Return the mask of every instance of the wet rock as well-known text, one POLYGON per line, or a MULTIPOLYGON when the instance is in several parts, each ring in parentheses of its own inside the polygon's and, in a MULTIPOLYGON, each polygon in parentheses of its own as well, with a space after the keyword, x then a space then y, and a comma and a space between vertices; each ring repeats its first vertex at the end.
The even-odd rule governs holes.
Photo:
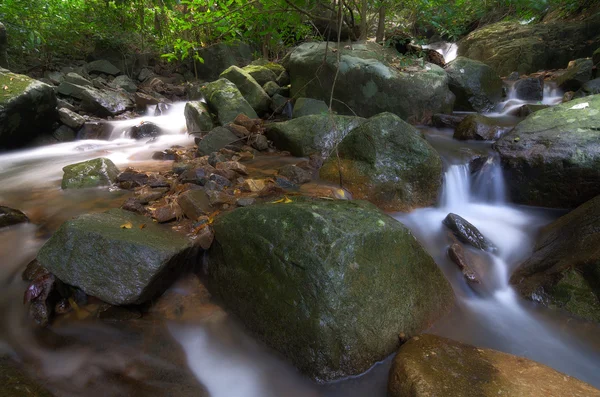
POLYGON ((366 202, 314 200, 293 197, 292 203, 260 204, 236 209, 217 218, 213 224, 215 240, 209 252, 209 288, 243 321, 246 326, 270 346, 281 353, 309 377, 324 381, 361 373, 396 349, 398 332, 415 335, 452 307, 454 298, 452 290, 433 260, 404 226, 366 202), (373 324, 377 324, 377 331, 373 333, 373 324))
POLYGON ((277 79, 277 75, 274 71, 269 68, 265 66, 259 65, 248 65, 243 68, 244 72, 250 75, 261 87, 270 82, 275 82, 277 79))
POLYGON ((73 188, 85 188, 112 185, 115 181, 120 172, 111 160, 107 158, 97 158, 95 159, 73 164, 63 167, 63 177, 61 185, 62 189, 73 188))
POLYGON ((597 128, 600 122, 600 95, 594 95, 538 111, 528 117, 496 142, 493 147, 500 155, 511 199, 516 203, 554 208, 573 208, 600 194, 600 145, 597 128))
POLYGON ((459 115, 437 114, 432 115, 432 124, 437 128, 448 128, 452 129, 456 128, 461 121, 467 116, 465 115, 459 115))
POLYGON ((149 179, 147 174, 131 169, 127 169, 119 174, 116 179, 116 183, 123 189, 130 189, 141 186, 145 185, 149 179))
POLYGON ((460 241, 464 243, 485 251, 496 251, 497 249, 494 244, 482 235, 476 227, 466 220, 458 215, 451 213, 449 213, 442 223, 449 228, 460 241))
POLYGON ((85 118, 74 112, 66 108, 59 108, 58 113, 60 122, 67 126, 76 130, 79 130, 85 123, 85 118))
POLYGON ((279 168, 278 174, 288 179, 293 183, 298 185, 310 182, 312 179, 312 174, 309 172, 295 165, 287 165, 279 168))
POLYGON ((460 243, 452 243, 448 248, 447 253, 450 258, 459 268, 462 271, 463 275, 468 282, 473 283, 479 284, 480 282, 479 278, 476 274, 471 267, 467 258, 466 259, 465 251, 463 247, 460 243))
POLYGON ((291 79, 291 96, 295 98, 303 97, 312 98, 329 102, 334 78, 338 69, 338 54, 340 58, 339 71, 335 86, 333 110, 341 114, 355 114, 362 117, 370 117, 383 112, 390 112, 396 114, 405 120, 421 121, 436 113, 448 113, 452 110, 454 95, 448 90, 448 77, 444 70, 436 65, 428 64, 416 66, 408 73, 399 70, 387 60, 397 59, 397 52, 392 48, 385 48, 375 43, 353 43, 351 48, 345 48, 334 43, 314 42, 301 44, 291 52, 287 66, 291 79))
POLYGON ((202 215, 211 213, 215 210, 211 205, 207 194, 204 190, 198 189, 200 190, 189 190, 179 195, 177 202, 187 218, 192 220, 196 220, 202 215))
POLYGON ((185 170, 180 176, 179 180, 183 183, 190 183, 203 186, 207 183, 210 174, 214 171, 206 167, 196 167, 196 168, 185 170))
POLYGON ((565 310, 577 316, 591 321, 600 322, 600 250, 600 231, 597 227, 600 223, 600 196, 598 196, 543 228, 538 236, 532 256, 520 265, 512 276, 510 281, 524 298, 538 302, 552 308, 565 310))
POLYGON ((158 104, 161 100, 151 95, 141 92, 136 92, 134 95, 134 99, 136 107, 136 109, 144 111, 150 105, 154 105, 158 104))
POLYGON ((327 104, 323 101, 310 98, 299 98, 295 101, 293 109, 292 118, 296 118, 309 115, 318 114, 326 114, 329 112, 329 108, 327 104))
POLYGON ((152 158, 154 160, 167 161, 171 161, 176 160, 176 153, 175 153, 171 151, 165 150, 163 151, 158 151, 153 153, 152 158))
POLYGON ((163 130, 157 125, 151 122, 147 121, 142 121, 140 124, 130 127, 128 131, 127 130, 127 135, 134 139, 141 139, 154 138, 163 134, 163 130))
POLYGON ((543 98, 544 81, 543 78, 525 78, 516 81, 514 85, 516 96, 519 99, 530 101, 541 101, 543 98))
POLYGON ((31 281, 42 276, 49 274, 49 271, 45 268, 35 259, 30 261, 26 267, 22 274, 22 280, 27 281, 31 281))
POLYGON ((473 114, 465 117, 456 127, 453 137, 454 139, 463 140, 496 140, 504 133, 513 127, 506 127, 498 125, 496 120, 479 114, 473 114))
POLYGON ((120 74, 120 70, 110 62, 106 60, 96 60, 85 65, 85 69, 88 74, 93 73, 98 74, 102 74, 115 76, 120 74))
POLYGON ((76 134, 74 130, 69 127, 65 125, 61 125, 60 127, 53 131, 52 136, 58 142, 67 142, 74 141, 76 138, 76 134))
POLYGON ((140 304, 162 292, 174 277, 196 261, 196 255, 187 239, 148 220, 148 218, 118 209, 114 209, 103 213, 87 214, 65 222, 40 251, 38 255, 39 262, 63 282, 78 287, 89 295, 94 296, 114 305, 140 304))
POLYGON ((241 112, 251 118, 256 118, 258 117, 255 111, 242 95, 235 84, 226 79, 222 78, 221 79, 208 83, 201 88, 202 93, 211 109, 217 114, 218 121, 223 125, 233 121, 241 112))
POLYGON ((209 132, 215 127, 210 112, 206 103, 199 101, 187 102, 184 110, 184 114, 188 133, 209 132))
POLYGON ((157 207, 150 209, 151 216, 159 223, 163 223, 167 222, 172 221, 180 217, 180 210, 177 204, 166 204, 165 205, 161 205, 157 207))
POLYGON ((58 118, 56 107, 57 103, 53 87, 23 75, 15 74, 0 68, 0 150, 11 149, 21 147, 31 142, 38 137, 51 134, 53 122, 58 118))
POLYGON ((340 180, 344 188, 349 190, 355 198, 369 200, 385 210, 394 211, 407 211, 414 208, 432 205, 436 201, 442 178, 442 162, 437 152, 422 138, 417 130, 397 116, 390 113, 383 113, 368 120, 363 124, 349 132, 337 147, 338 156, 330 156, 325 162, 319 173, 320 177, 324 180, 339 184, 340 180))
POLYGON ((26 223, 29 222, 29 219, 22 211, 8 207, 4 206, 0 206, 0 228, 2 228, 22 223, 26 223))
POLYGON ((456 97, 454 110, 472 111, 483 112, 491 110, 502 98, 502 81, 495 71, 487 65, 481 62, 463 57, 459 57, 446 65, 445 69, 449 78, 449 87, 456 97))
POLYGON ((129 96, 122 92, 107 89, 103 90, 91 87, 77 85, 65 81, 60 84, 58 88, 59 93, 81 100, 81 106, 82 110, 100 117, 105 117, 114 116, 122 113, 129 109, 133 109, 134 105, 129 96))
POLYGON ((325 158, 329 156, 335 145, 340 142, 349 133, 354 129, 364 123, 366 120, 362 118, 350 116, 310 115, 284 122, 270 124, 266 126, 265 134, 274 144, 278 149, 288 151, 293 155, 297 157, 304 157, 314 154, 318 154, 325 158))
POLYGON ((243 96, 250 105, 255 110, 257 114, 265 114, 269 109, 271 100, 269 96, 258 82, 246 71, 236 66, 231 66, 222 73, 221 73, 220 77, 228 80, 235 84, 243 96))
POLYGON ((110 84, 113 88, 120 89, 130 93, 135 93, 137 90, 137 84, 130 78, 126 75, 120 75, 115 78, 110 84))
POLYGON ((167 114, 171 106, 170 103, 167 103, 163 101, 162 101, 158 103, 157 104, 155 108, 154 115, 154 116, 158 116, 165 115, 167 114))
POLYGON ((57 281, 54 275, 50 273, 41 274, 31 281, 31 282, 24 294, 24 303, 29 303, 29 317, 38 325, 44 327, 48 325, 53 312, 54 304, 54 300, 50 298, 51 293, 54 291, 57 281))
POLYGON ((279 176, 278 175, 275 179, 275 183, 276 187, 286 190, 290 190, 294 191, 299 189, 299 186, 285 177, 279 176))
POLYGON ((412 396, 416 397, 449 396, 471 397, 520 396, 537 397, 571 395, 576 396, 599 396, 600 391, 581 381, 531 360, 490 349, 476 347, 434 335, 423 334, 410 340, 401 347, 392 364, 388 382, 388 397, 412 396))
POLYGON ((91 139, 106 140, 110 139, 113 128, 113 126, 105 122, 86 122, 82 128, 78 133, 78 138, 82 140, 91 139))
POLYGON ((217 127, 212 130, 205 136, 202 139, 198 144, 198 156, 204 156, 216 152, 225 147, 235 142, 239 142, 239 138, 233 133, 227 129, 223 127, 217 127))
POLYGON ((557 87, 564 91, 576 91, 581 88, 582 85, 592 79, 593 60, 586 58, 583 59, 578 59, 569 63, 568 67, 564 73, 556 78, 557 87))
POLYGON ((209 180, 215 182, 219 187, 220 185, 221 189, 217 189, 222 191, 222 188, 226 187, 232 186, 231 179, 233 179, 237 176, 235 172, 233 172, 229 175, 230 177, 225 176, 219 174, 215 172, 215 173, 211 174, 209 178, 209 180))

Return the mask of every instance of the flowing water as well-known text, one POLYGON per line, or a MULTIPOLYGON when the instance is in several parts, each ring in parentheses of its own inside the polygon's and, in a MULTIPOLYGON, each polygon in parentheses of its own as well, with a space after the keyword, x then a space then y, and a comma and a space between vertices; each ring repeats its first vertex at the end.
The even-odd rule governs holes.
MULTIPOLYGON (((155 118, 148 116, 132 120, 115 122, 111 141, 78 141, 0 155, 0 203, 24 210, 35 224, 16 226, 0 232, 0 282, 4 283, 0 295, 0 355, 9 354, 59 396, 133 396, 160 395, 230 397, 287 396, 310 397, 315 396, 340 397, 385 396, 390 358, 376 365, 366 374, 325 385, 315 385, 303 378, 284 359, 254 340, 214 302, 207 298, 197 299, 198 289, 185 283, 176 285, 167 293, 175 299, 192 299, 193 315, 183 321, 165 321, 163 317, 150 315, 125 321, 61 320, 44 333, 31 328, 27 321, 22 299, 26 284, 20 280, 20 273, 50 235, 64 220, 79 214, 119 206, 128 194, 118 190, 90 189, 83 191, 63 191, 59 188, 63 165, 100 156, 111 158, 119 167, 133 166, 143 169, 167 169, 171 162, 150 161, 152 153, 176 144, 189 145, 193 141, 183 133, 185 124, 180 104, 173 107, 171 113, 155 118), (152 140, 133 141, 122 134, 128 127, 144 120, 151 120, 166 129, 168 134, 152 140)), ((561 214, 551 211, 512 205, 507 197, 502 171, 487 142, 459 142, 452 139, 452 130, 423 129, 423 133, 442 156, 446 169, 438 206, 393 216, 411 229, 438 264, 456 292, 457 304, 452 313, 435 324, 429 331, 453 339, 530 358, 600 387, 600 354, 599 327, 528 303, 518 298, 508 283, 509 276, 516 266, 531 253, 536 231, 561 214), (468 284, 459 269, 447 258, 448 239, 442 220, 451 211, 470 221, 499 248, 496 254, 474 252, 480 284, 468 284), (476 156, 486 159, 476 173, 471 172, 468 162, 476 156)))

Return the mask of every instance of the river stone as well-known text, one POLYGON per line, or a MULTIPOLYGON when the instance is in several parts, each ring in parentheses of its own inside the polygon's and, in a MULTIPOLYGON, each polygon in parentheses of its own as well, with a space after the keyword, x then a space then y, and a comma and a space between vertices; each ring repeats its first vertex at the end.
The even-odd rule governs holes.
POLYGON ((516 290, 524 297, 554 308, 560 308, 580 317, 593 321, 600 322, 600 228, 600 196, 598 196, 543 228, 538 236, 532 256, 519 266, 511 278, 516 290))
POLYGON ((12 73, 4 69, 0 69, 0 150, 12 149, 24 146, 38 137, 51 133, 53 123, 58 117, 56 108, 57 102, 53 87, 23 75, 12 73))
POLYGON ((437 128, 447 128, 452 129, 456 128, 461 121, 467 116, 465 115, 459 115, 437 114, 432 115, 432 124, 437 128))
POLYGON ((228 145, 241 140, 236 135, 226 128, 222 127, 217 127, 212 130, 205 136, 202 139, 198 144, 198 149, 197 151, 199 156, 209 155, 214 152, 216 152, 228 145))
POLYGON ((61 185, 62 189, 73 188, 85 188, 103 186, 108 186, 114 183, 120 171, 109 158, 97 158, 90 160, 69 165, 63 168, 64 173, 61 185))
POLYGON ((593 63, 591 59, 578 59, 569 63, 568 67, 565 72, 556 78, 557 87, 564 91, 577 91, 585 83, 592 79, 592 75, 593 63))
POLYGON ((293 109, 292 118, 296 118, 309 115, 316 114, 328 114, 329 108, 325 102, 323 101, 310 98, 299 98, 295 101, 293 109))
POLYGON ((544 70, 565 68, 571 60, 590 56, 600 43, 600 13, 596 13, 584 21, 556 21, 528 24, 523 25, 516 21, 498 23, 487 25, 472 32, 458 43, 458 55, 484 62, 493 68, 499 75, 506 76, 515 71, 521 74, 528 74, 544 70))
POLYGON ((271 100, 269 96, 262 87, 248 72, 236 66, 231 66, 222 73, 221 73, 220 77, 228 80, 235 84, 243 96, 246 100, 259 115, 268 112, 271 100))
POLYGON ((2 228, 22 223, 30 222, 28 218, 24 213, 19 210, 4 206, 0 206, 0 228, 2 228))
POLYGON ((324 180, 335 183, 340 183, 353 194, 354 198, 369 200, 387 211, 408 211, 414 208, 430 206, 436 202, 442 179, 442 164, 440 156, 426 140, 422 138, 417 130, 397 116, 390 113, 383 113, 369 119, 363 124, 349 132, 337 147, 337 155, 330 156, 321 169, 319 175, 324 180))
POLYGON ((401 347, 392 364, 388 382, 388 397, 428 397, 441 396, 464 397, 495 397, 500 396, 523 397, 572 396, 576 397, 600 396, 600 391, 577 379, 559 372, 551 368, 528 359, 490 349, 476 347, 434 335, 424 334, 410 340, 401 347))
POLYGON ((185 265, 185 260, 193 256, 189 239, 159 226, 146 217, 120 209, 112 209, 104 213, 86 214, 65 222, 42 248, 37 258, 40 263, 63 282, 81 289, 87 294, 98 298, 113 305, 141 304, 154 296, 165 288, 172 279, 185 265))
POLYGON ((316 380, 326 381, 363 372, 397 348, 399 332, 412 336, 424 329, 453 306, 454 296, 451 288, 432 259, 405 227, 370 204, 362 201, 337 201, 294 198, 291 203, 259 204, 234 210, 219 217, 214 221, 215 240, 209 252, 209 286, 251 331, 297 366, 302 372, 316 380))
POLYGON ((265 84, 270 81, 276 82, 278 74, 273 70, 265 66, 259 65, 248 65, 243 68, 244 71, 253 77, 253 78, 261 87, 265 84))
POLYGON ((519 99, 530 101, 541 101, 543 98, 544 82, 543 78, 526 78, 515 81, 514 88, 516 96, 519 99))
POLYGON ((507 127, 499 126, 496 120, 479 114, 471 114, 464 118, 456 127, 453 137, 454 139, 463 140, 495 140, 511 127, 507 127))
POLYGON ((353 114, 363 117, 370 117, 383 112, 392 112, 404 119, 415 123, 425 121, 435 113, 450 113, 455 99, 448 89, 448 77, 442 68, 432 64, 426 64, 407 71, 400 70, 390 62, 399 56, 394 49, 386 48, 375 43, 353 43, 351 48, 344 48, 343 44, 338 47, 337 43, 314 42, 302 44, 292 50, 288 63, 288 69, 291 79, 291 97, 304 97, 318 99, 329 103, 333 81, 338 69, 337 57, 340 56, 339 73, 335 86, 333 110, 341 114, 353 114), (325 50, 328 45, 327 56, 325 50))
POLYGON ((449 87, 456 97, 454 110, 485 112, 493 109, 494 105, 500 101, 502 97, 502 81, 492 68, 481 62, 463 57, 459 57, 446 65, 445 69, 449 78, 449 87))
POLYGON ((195 64, 199 78, 207 81, 211 81, 219 78, 219 74, 224 70, 233 65, 240 66, 246 65, 252 60, 253 54, 252 48, 247 44, 239 42, 223 42, 198 49, 198 54, 205 62, 195 64))
POLYGON ((238 89, 235 84, 226 79, 222 78, 221 79, 208 83, 200 89, 209 106, 216 114, 221 126, 234 121, 239 114, 244 114, 251 118, 258 118, 258 116, 250 104, 246 100, 238 89))
POLYGON ((81 108, 85 111, 96 115, 100 117, 107 117, 114 116, 134 108, 134 104, 127 94, 121 92, 108 89, 102 90, 93 87, 81 86, 65 81, 58 86, 57 90, 60 94, 73 97, 82 101, 81 108))
POLYGON ((448 227, 459 240, 474 247, 482 250, 495 251, 496 249, 495 245, 479 232, 479 231, 476 227, 466 220, 458 215, 451 213, 443 220, 443 224, 448 227))
POLYGON ((59 120, 65 125, 76 130, 80 129, 84 125, 86 121, 84 117, 72 111, 67 108, 58 109, 59 120))
POLYGON ((115 79, 109 84, 113 87, 118 89, 122 89, 127 92, 134 93, 137 91, 137 84, 130 78, 126 75, 122 75, 115 77, 115 79))
POLYGON ((532 114, 494 144, 494 148, 500 155, 511 198, 516 203, 554 208, 573 208, 600 194, 600 133, 598 129, 600 122, 600 95, 594 95, 538 111, 532 114))
POLYGON ((574 98, 578 98, 591 95, 595 95, 600 94, 600 78, 596 78, 596 79, 585 82, 579 90, 575 93, 574 98))
POLYGON ((194 133, 210 131, 215 127, 209 110, 207 104, 201 101, 193 101, 185 104, 184 113, 188 133, 194 133))
POLYGON ((365 119, 352 116, 343 116, 323 114, 300 117, 289 121, 267 124, 265 133, 268 139, 270 139, 278 149, 288 151, 293 155, 297 157, 307 157, 313 154, 318 154, 325 158, 329 156, 336 143, 338 143, 351 131, 366 121, 365 119))
POLYGON ((96 60, 85 65, 85 69, 87 73, 103 74, 116 76, 116 75, 120 74, 120 70, 115 66, 107 60, 96 60))
POLYGON ((161 127, 152 122, 148 121, 142 121, 142 122, 131 127, 127 130, 126 135, 134 139, 140 139, 153 138, 162 135, 163 131, 161 127))

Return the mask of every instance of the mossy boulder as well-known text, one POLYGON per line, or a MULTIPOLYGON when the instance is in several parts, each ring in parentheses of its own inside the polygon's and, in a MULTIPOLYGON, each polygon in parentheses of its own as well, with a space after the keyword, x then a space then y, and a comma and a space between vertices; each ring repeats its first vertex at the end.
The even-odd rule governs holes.
POLYGON ((264 114, 269 110, 271 101, 269 96, 262 87, 248 72, 236 66, 231 66, 220 75, 221 78, 225 78, 235 84, 243 96, 258 114, 264 114))
POLYGON ((250 104, 246 100, 234 83, 224 78, 218 79, 201 87, 201 91, 211 110, 216 114, 221 126, 233 121, 240 114, 244 114, 250 118, 258 118, 257 114, 250 104))
POLYGON ((309 115, 316 114, 327 114, 329 109, 327 104, 323 101, 310 98, 299 98, 295 100, 293 111, 292 118, 296 118, 309 115))
POLYGON ((598 196, 543 228, 536 242, 534 252, 530 258, 520 265, 511 278, 511 282, 523 297, 539 302, 552 308, 560 308, 580 317, 593 321, 600 322, 600 228, 600 196, 598 196))
POLYGON ((600 12, 583 21, 558 21, 543 23, 523 25, 518 22, 501 22, 485 26, 472 32, 458 43, 458 55, 481 61, 489 65, 501 76, 506 76, 515 71, 521 74, 528 74, 543 70, 565 68, 571 60, 590 56, 596 48, 600 47, 600 12))
POLYGON ((62 189, 75 188, 86 188, 112 185, 115 181, 120 172, 113 162, 107 158, 97 158, 90 160, 73 164, 63 167, 63 177, 61 185, 62 189))
POLYGON ((600 124, 600 95, 594 95, 535 112, 520 123, 510 132, 498 140, 494 145, 495 150, 499 153, 512 200, 518 203, 555 208, 573 208, 600 194, 600 132, 597 128, 600 124))
POLYGON ((188 133, 196 133, 209 131, 213 129, 214 125, 210 111, 206 103, 199 101, 192 101, 187 103, 184 109, 184 113, 188 133))
POLYGON ((591 59, 585 58, 575 60, 569 63, 568 67, 563 74, 559 75, 556 79, 557 86, 564 91, 576 91, 581 88, 584 84, 592 79, 592 75, 593 63, 591 59))
POLYGON ((252 61, 253 55, 253 49, 247 44, 240 42, 222 42, 211 46, 199 49, 198 54, 204 61, 195 65, 199 78, 207 81, 211 81, 219 78, 220 73, 224 70, 233 65, 239 66, 243 66, 252 61))
POLYGON ((463 57, 459 57, 446 65, 445 69, 449 78, 449 87, 456 97, 455 110, 484 112, 492 109, 502 98, 502 81, 495 71, 487 65, 481 62, 463 57))
POLYGON ((397 348, 399 332, 414 335, 427 327, 453 306, 454 296, 451 288, 432 259, 405 227, 370 204, 362 201, 337 201, 294 198, 291 203, 259 204, 235 210, 219 217, 214 223, 215 240, 209 252, 209 288, 264 342, 281 353, 304 373, 314 379, 324 381, 362 373, 397 348))
POLYGON ((207 134, 202 139, 198 144, 198 149, 197 151, 199 156, 204 156, 216 152, 225 147, 235 142, 239 142, 240 138, 228 129, 224 127, 216 127, 207 134))
MULTIPOLYGON (((268 82, 271 81, 275 82, 277 80, 277 76, 282 72, 277 73, 273 70, 265 65, 249 65, 245 67, 244 66, 243 70, 254 78, 256 82, 262 86, 268 82)), ((284 71, 285 69, 279 65, 284 71)))
POLYGON ((12 149, 24 146, 38 137, 51 133, 52 125, 59 117, 56 109, 57 100, 52 86, 30 78, 28 76, 12 73, 5 69, 0 69, 0 150, 12 149))
POLYGON ((369 117, 384 112, 392 112, 404 119, 416 123, 424 122, 435 113, 448 113, 452 111, 454 97, 448 89, 448 78, 443 69, 433 64, 417 65, 404 69, 398 66, 398 54, 395 50, 383 47, 374 43, 353 43, 350 49, 331 43, 303 43, 291 52, 287 65, 291 80, 291 97, 304 97, 318 99, 329 103, 333 82, 338 66, 338 54, 340 58, 339 71, 335 86, 333 110, 341 114, 353 114, 363 117, 369 117))
POLYGON ((271 140, 278 149, 288 151, 293 155, 297 157, 307 157, 313 154, 318 154, 325 158, 329 156, 335 145, 340 142, 350 131, 366 121, 365 119, 352 116, 343 116, 324 114, 319 114, 300 117, 295 119, 284 122, 273 123, 266 126, 266 136, 271 140))
POLYGON ((368 200, 387 211, 408 211, 415 208, 433 205, 436 201, 442 178, 442 164, 440 156, 426 140, 422 138, 417 130, 397 116, 390 113, 383 113, 371 118, 353 130, 342 140, 337 149, 337 156, 331 156, 324 164, 320 171, 320 177, 325 180, 336 183, 342 182, 343 187, 348 189, 355 198, 368 200))
POLYGON ((67 284, 78 287, 88 294, 114 305, 140 304, 155 296, 167 287, 170 281, 184 270, 186 265, 194 265, 195 258, 191 243, 185 236, 180 235, 153 222, 149 218, 120 209, 113 209, 103 213, 87 214, 65 222, 42 248, 37 258, 41 265, 67 284))
POLYGON ((500 396, 531 397, 562 396, 600 396, 600 391, 586 383, 531 360, 490 349, 476 347, 434 335, 424 334, 410 340, 401 347, 393 362, 390 372, 388 384, 388 397, 427 397, 442 396, 465 397, 495 397, 500 396))

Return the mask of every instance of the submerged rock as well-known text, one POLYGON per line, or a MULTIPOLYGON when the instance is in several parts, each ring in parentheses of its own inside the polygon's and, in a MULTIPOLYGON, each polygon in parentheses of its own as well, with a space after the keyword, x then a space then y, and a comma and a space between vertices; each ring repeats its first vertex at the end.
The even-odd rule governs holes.
POLYGON ((0 206, 0 228, 2 228, 18 224, 23 223, 29 222, 29 219, 22 211, 8 207, 4 206, 0 206))
POLYGON ((73 188, 85 188, 103 186, 108 186, 114 183, 120 171, 109 158, 98 158, 95 159, 69 165, 63 168, 64 173, 61 185, 62 189, 73 188))
POLYGON ((494 144, 494 148, 500 155, 505 176, 512 200, 517 203, 554 208, 573 208, 600 194, 600 133, 598 129, 600 122, 600 95, 594 95, 538 111, 532 114, 494 144))
POLYGON ((494 244, 481 234, 477 228, 465 219, 455 214, 451 213, 443 220, 443 224, 448 227, 459 240, 474 247, 482 250, 493 251, 497 249, 494 244))
POLYGON ((449 87, 456 97, 454 109, 457 110, 483 112, 491 110, 502 98, 502 81, 495 71, 487 65, 481 62, 463 57, 459 57, 446 65, 445 69, 449 78, 449 87))
POLYGON ((167 287, 174 277, 182 272, 186 265, 194 265, 195 257, 188 239, 156 224, 146 217, 119 209, 114 209, 103 213, 87 214, 65 222, 40 251, 37 258, 40 263, 62 281, 68 284, 79 288, 89 295, 94 296, 114 305, 140 304, 153 297, 167 287))
POLYGON ((162 128, 152 122, 148 121, 142 121, 141 123, 133 126, 128 129, 127 134, 130 137, 134 139, 141 139, 152 138, 157 137, 163 134, 162 128))
POLYGON ((565 396, 600 396, 600 391, 585 383, 546 366, 524 358, 490 349, 476 347, 434 335, 424 334, 410 340, 401 347, 392 364, 388 382, 388 397, 431 397, 435 396, 476 397, 519 396, 528 397, 565 396))
POLYGON ((593 321, 600 322, 600 228, 600 196, 597 196, 542 229, 536 243, 532 256, 520 265, 511 278, 511 282, 522 296, 553 308, 560 308, 580 317, 593 321))
POLYGON ((215 240, 209 252, 209 287, 257 336, 292 362, 304 373, 317 380, 329 380, 361 373, 396 349, 398 344, 398 332, 413 335, 428 327, 433 321, 452 307, 454 299, 452 290, 433 260, 404 226, 364 201, 335 201, 294 198, 291 203, 261 204, 236 209, 217 218, 213 225, 215 240))
POLYGON ((242 95, 236 85, 225 78, 223 78, 207 84, 202 87, 201 91, 211 109, 215 112, 220 123, 224 125, 235 120, 238 115, 243 113, 250 118, 258 118, 257 114, 251 106, 242 95))
POLYGON ((392 211, 408 211, 414 208, 428 206, 435 203, 442 179, 442 163, 438 154, 426 140, 422 138, 417 130, 397 116, 390 113, 384 113, 371 118, 348 134, 337 147, 336 156, 330 156, 321 169, 319 174, 322 179, 339 184, 350 191, 355 198, 369 200, 385 210, 392 211))
POLYGON ((62 123, 67 126, 76 130, 78 130, 84 125, 86 121, 84 117, 72 111, 67 108, 59 108, 58 111, 59 118, 62 123))

